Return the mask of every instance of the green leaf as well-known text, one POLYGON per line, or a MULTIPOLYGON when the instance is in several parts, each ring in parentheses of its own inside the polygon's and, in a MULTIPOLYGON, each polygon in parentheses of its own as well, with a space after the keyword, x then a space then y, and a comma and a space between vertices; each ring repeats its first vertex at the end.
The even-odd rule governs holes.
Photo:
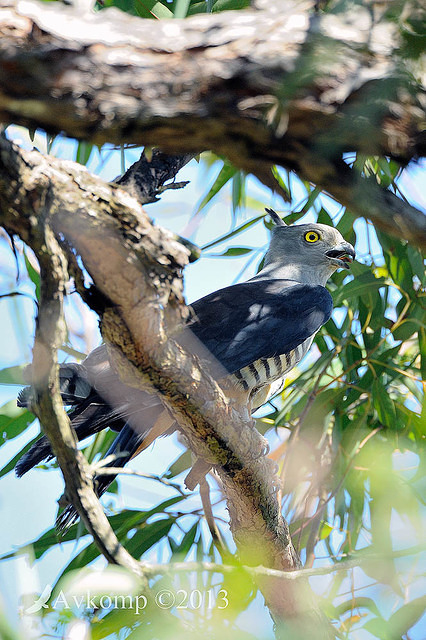
POLYGON ((84 454, 87 459, 89 463, 92 463, 95 457, 98 453, 105 455, 105 454, 109 447, 117 436, 116 432, 108 429, 105 429, 100 432, 96 434, 95 438, 85 447, 83 449, 84 454))
POLYGON ((119 491, 119 487, 117 479, 114 479, 108 487, 107 486, 106 493, 110 494, 114 494, 117 495, 119 491))
POLYGON ((212 10, 214 12, 219 12, 229 10, 238 10, 246 8, 250 6, 250 0, 216 0, 213 5, 212 10))
MULTIPOLYGON (((75 540, 75 532, 77 528, 77 525, 73 525, 64 535, 60 535, 55 528, 52 528, 47 531, 37 540, 32 543, 34 558, 37 560, 48 550, 60 543, 75 540)), ((28 544, 23 547, 21 547, 6 556, 2 556, 2 559, 13 557, 25 551, 28 547, 28 544)))
MULTIPOLYGON (((271 172, 273 176, 279 185, 282 190, 287 196, 289 203, 292 200, 291 191, 286 183, 283 179, 281 175, 280 170, 275 164, 271 168, 271 172)), ((286 172, 288 182, 290 185, 289 171, 286 172)))
POLYGON ((345 300, 349 301, 355 298, 360 297, 364 298, 367 292, 372 291, 376 291, 386 283, 384 277, 376 278, 372 272, 367 272, 355 278, 340 289, 334 297, 334 302, 335 306, 338 306, 345 300))
POLYGON ((149 549, 163 538, 167 536, 176 519, 169 516, 169 518, 155 521, 153 523, 142 526, 125 545, 129 553, 138 558, 139 558, 149 549))
POLYGON ((191 0, 187 15, 188 16, 197 14, 202 13, 209 13, 211 12, 209 8, 209 1, 211 2, 211 0, 195 0, 191 0))
POLYGON ((180 19, 185 18, 187 15, 190 2, 190 0, 176 0, 174 13, 174 17, 180 19))
MULTIPOLYGON (((102 9, 110 7, 115 7, 126 13, 133 15, 138 15, 137 9, 135 5, 139 5, 139 0, 101 0, 101 6, 98 2, 97 8, 102 9)), ((153 17, 151 16, 145 16, 148 17, 153 17)))
POLYGON ((418 335, 419 346, 421 365, 421 371, 422 379, 425 380, 426 378, 426 330, 422 328, 419 330, 418 335))
POLYGON ((36 298, 39 303, 40 299, 40 273, 32 265, 29 260, 24 249, 24 257, 25 263, 29 277, 35 286, 35 290, 36 298))
MULTIPOLYGON (((178 495, 177 500, 171 499, 149 511, 141 512, 126 511, 109 518, 110 523, 117 536, 121 543, 125 545, 131 554, 140 552, 140 555, 155 542, 156 532, 149 527, 159 523, 157 522, 150 525, 145 524, 147 519, 165 507, 164 504, 183 499, 178 495), (136 527, 141 527, 129 541, 127 541, 127 535, 129 531, 136 527), (144 533, 140 533, 143 529, 144 533), (140 534, 137 538, 134 537, 140 534)), ((94 542, 90 544, 74 557, 64 570, 58 580, 56 584, 68 573, 73 570, 84 567, 98 557, 100 553, 94 542)), ((80 537, 79 522, 70 528, 70 534, 76 538, 80 537)), ((158 521, 170 523, 170 528, 174 522, 174 518, 158 521)), ((163 533, 163 524, 156 530, 163 533)))
POLYGON ((225 241, 235 236, 249 228, 264 218, 266 214, 261 214, 263 215, 258 216, 228 233, 213 241, 203 246, 202 249, 204 251, 225 241))
POLYGON ((330 536, 330 535, 334 529, 334 527, 328 523, 326 522, 322 522, 321 525, 319 539, 322 540, 330 536))
POLYGON ((168 541, 173 555, 177 550, 179 546, 177 542, 170 536, 167 537, 168 541))
POLYGON ((353 229, 354 218, 347 209, 337 224, 336 227, 340 232, 345 239, 352 244, 355 244, 356 238, 355 233, 353 229))
POLYGON ((305 204, 303 206, 300 212, 304 214, 308 212, 313 206, 318 197, 320 196, 321 192, 321 188, 319 187, 315 187, 310 193, 305 204))
MULTIPOLYGON (((132 510, 125 510, 115 515, 109 517, 110 524, 120 541, 122 541, 130 530, 145 523, 149 518, 158 513, 164 513, 167 508, 182 500, 183 496, 176 496, 160 503, 153 508, 146 511, 132 510)), ((35 559, 41 558, 45 552, 58 543, 72 541, 81 537, 81 528, 80 523, 74 523, 66 532, 66 533, 58 538, 55 527, 49 530, 38 539, 32 542, 35 559)), ((81 566, 85 566, 85 559, 90 563, 89 557, 93 559, 99 555, 95 545, 91 544, 84 548, 71 562, 66 568, 62 574, 62 576, 70 570, 81 566), (92 549, 97 552, 94 555, 92 549)), ((26 553, 28 545, 27 543, 8 554, 0 557, 0 559, 4 559, 13 557, 22 553, 26 553)), ((83 535, 87 535, 84 529, 83 535)))
POLYGON ((253 250, 252 248, 246 247, 230 247, 224 252, 220 254, 209 254, 212 255, 226 257, 235 257, 248 254, 252 252, 253 250))
POLYGON ((412 302, 407 312, 406 316, 401 323, 392 333, 395 340, 399 340, 406 341, 416 332, 425 327, 426 313, 425 309, 422 305, 422 301, 424 305, 424 300, 420 299, 420 300, 412 302))
POLYGON ((16 406, 16 401, 12 400, 4 405, 0 409, 0 446, 6 441, 11 440, 19 435, 35 420, 35 416, 27 410, 16 406))
POLYGON ((151 0, 137 0, 136 5, 138 8, 142 5, 146 6, 151 4, 150 12, 155 18, 160 19, 166 19, 173 18, 173 14, 168 7, 166 3, 164 3, 154 0, 152 3, 151 0))
POLYGON ((229 163, 224 162, 222 167, 212 186, 206 195, 198 206, 196 213, 199 213, 219 192, 224 186, 237 172, 237 168, 229 163))
POLYGON ((232 207, 234 219, 237 214, 238 210, 244 208, 246 205, 246 174, 242 171, 237 171, 232 180, 232 207))
POLYGON ((323 224, 330 226, 334 226, 333 221, 330 215, 325 209, 324 207, 321 207, 317 220, 318 223, 323 224))
MULTIPOLYGON (((364 355, 363 350, 356 342, 348 344, 341 354, 341 357, 344 362, 345 367, 354 365, 363 359, 364 355)), ((351 379, 352 382, 355 382, 358 374, 355 368, 349 375, 353 380, 351 379)))
POLYGON ((173 7, 173 3, 169 5, 166 1, 161 3, 159 0, 103 0, 101 9, 113 6, 129 14, 138 16, 147 19, 168 19, 174 17, 170 7, 173 7))
POLYGON ((339 616, 349 611, 353 611, 355 609, 367 609, 373 613, 380 617, 381 615, 375 602, 371 598, 365 597, 361 597, 353 598, 353 597, 348 600, 340 604, 335 607, 335 613, 339 616))
POLYGON ((388 623, 389 628, 392 629, 394 639, 395 638, 399 638, 405 635, 411 627, 415 625, 420 618, 424 615, 426 608, 426 596, 422 596, 411 601, 397 609, 393 615, 389 618, 388 623))
MULTIPOLYGON (((94 542, 90 543, 73 558, 68 564, 62 573, 60 579, 64 577, 68 572, 85 567, 99 556, 100 556, 100 552, 94 542)), ((48 550, 49 549, 44 549, 43 553, 48 550)), ((55 592, 56 583, 53 589, 55 592)), ((76 537, 80 538, 80 535, 76 536, 76 537)), ((78 529, 78 523, 76 526, 78 529)))
POLYGON ((378 238, 384 251, 384 256, 387 268, 393 280, 405 291, 410 295, 414 294, 413 285, 413 273, 407 251, 407 245, 396 238, 378 230, 376 230, 378 238))
POLYGON ((193 544, 198 530, 199 524, 198 519, 194 524, 185 534, 180 544, 177 544, 174 550, 174 555, 180 555, 182 560, 185 559, 193 544))
POLYGON ((14 469, 15 466, 18 461, 31 447, 39 438, 39 435, 32 440, 18 453, 0 470, 0 478, 2 477, 14 469))
POLYGON ((372 385, 372 389, 373 405, 377 412, 380 422, 384 425, 390 428, 395 428, 396 422, 396 412, 394 403, 387 391, 378 378, 375 378, 372 385))
POLYGON ((426 281, 425 263, 422 255, 420 251, 414 247, 408 244, 407 249, 407 256, 411 266, 413 272, 419 279, 422 285, 424 285, 426 281))
POLYGON ((80 141, 78 145, 76 152, 76 162, 77 162, 83 165, 87 165, 94 147, 94 145, 84 141, 80 141))
POLYGON ((388 624, 383 618, 379 617, 375 617, 364 624, 363 629, 367 630, 373 635, 381 640, 396 640, 391 631, 388 624))
MULTIPOLYGON (((113 609, 101 617, 96 619, 96 624, 91 624, 90 633, 90 640, 102 640, 109 638, 120 639, 126 637, 126 640, 132 637, 128 635, 127 630, 134 626, 136 631, 140 631, 137 626, 142 613, 132 608, 127 609, 121 607, 113 609), (126 629, 126 635, 124 637, 123 633, 126 629)), ((135 640, 134 635, 132 640, 135 640)), ((146 623, 145 616, 144 623, 146 623)))
POLYGON ((321 429, 328 426, 327 416, 338 408, 341 401, 346 393, 346 390, 341 388, 331 388, 319 393, 307 411, 304 421, 305 428, 310 430, 315 429, 321 429))
POLYGON ((88 354, 77 350, 72 347, 68 345, 62 345, 60 349, 60 350, 78 360, 81 360, 85 358, 88 354))
POLYGON ((187 450, 183 453, 182 453, 176 461, 172 463, 165 473, 162 475, 166 479, 170 479, 178 475, 192 466, 192 455, 190 450, 187 450))
POLYGON ((0 384, 6 384, 19 385, 21 386, 27 384, 26 380, 24 378, 24 373, 28 365, 19 365, 5 368, 0 371, 0 384))

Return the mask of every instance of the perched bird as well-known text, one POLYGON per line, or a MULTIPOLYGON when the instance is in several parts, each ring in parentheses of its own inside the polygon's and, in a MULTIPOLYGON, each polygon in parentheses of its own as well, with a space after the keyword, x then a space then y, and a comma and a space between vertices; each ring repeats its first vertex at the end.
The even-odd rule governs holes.
MULTIPOLYGON (((202 346, 204 358, 208 352, 210 372, 220 381, 224 377, 240 391, 245 393, 249 409, 252 413, 282 389, 286 375, 307 353, 317 332, 329 319, 332 311, 332 298, 324 285, 337 268, 348 269, 355 256, 354 247, 345 241, 338 230, 326 225, 313 223, 287 226, 273 210, 266 209, 275 224, 263 267, 259 273, 248 281, 218 290, 193 303, 191 317, 182 333, 182 343, 187 346, 193 335, 202 346)), ((71 407, 68 414, 79 442, 107 427, 119 433, 105 455, 111 457, 110 465, 122 466, 152 443, 157 437, 177 427, 158 397, 123 383, 110 362, 106 345, 102 345, 89 354, 81 364, 64 364, 60 366, 60 389, 64 405, 71 407)), ((49 442, 43 435, 17 463, 16 472, 19 477, 42 461, 53 457, 49 442)), ((96 482, 96 492, 101 496, 115 477, 99 473, 96 482)), ((61 516, 59 526, 68 526, 78 515, 70 504, 61 516)), ((18 405, 31 407, 31 386, 19 393, 18 405)))

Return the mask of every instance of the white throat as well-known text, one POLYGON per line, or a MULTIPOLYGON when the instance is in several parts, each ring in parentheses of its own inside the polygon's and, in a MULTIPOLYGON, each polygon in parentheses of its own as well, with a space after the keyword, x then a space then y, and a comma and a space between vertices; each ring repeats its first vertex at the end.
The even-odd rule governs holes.
POLYGON ((332 264, 317 265, 314 269, 314 267, 301 264, 290 264, 284 265, 279 263, 271 262, 264 266, 262 270, 257 275, 249 280, 254 281, 268 279, 286 279, 305 284, 325 286, 327 281, 336 269, 332 264))

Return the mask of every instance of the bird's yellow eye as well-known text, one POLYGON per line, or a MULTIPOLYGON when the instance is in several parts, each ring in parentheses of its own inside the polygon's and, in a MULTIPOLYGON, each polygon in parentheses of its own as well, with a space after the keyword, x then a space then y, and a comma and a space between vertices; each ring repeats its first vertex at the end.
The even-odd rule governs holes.
POLYGON ((305 233, 304 238, 307 242, 312 243, 313 243, 317 242, 320 238, 320 234, 314 231, 309 231, 305 233))

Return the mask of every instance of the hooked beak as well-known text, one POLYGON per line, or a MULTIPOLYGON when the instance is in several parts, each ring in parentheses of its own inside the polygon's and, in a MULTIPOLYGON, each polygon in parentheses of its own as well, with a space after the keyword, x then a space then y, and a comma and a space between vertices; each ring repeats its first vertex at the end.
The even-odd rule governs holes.
POLYGON ((351 265, 355 258, 355 251, 352 245, 346 242, 344 242, 327 252, 326 251, 326 255, 329 259, 332 264, 339 268, 343 268, 349 270, 351 265))

